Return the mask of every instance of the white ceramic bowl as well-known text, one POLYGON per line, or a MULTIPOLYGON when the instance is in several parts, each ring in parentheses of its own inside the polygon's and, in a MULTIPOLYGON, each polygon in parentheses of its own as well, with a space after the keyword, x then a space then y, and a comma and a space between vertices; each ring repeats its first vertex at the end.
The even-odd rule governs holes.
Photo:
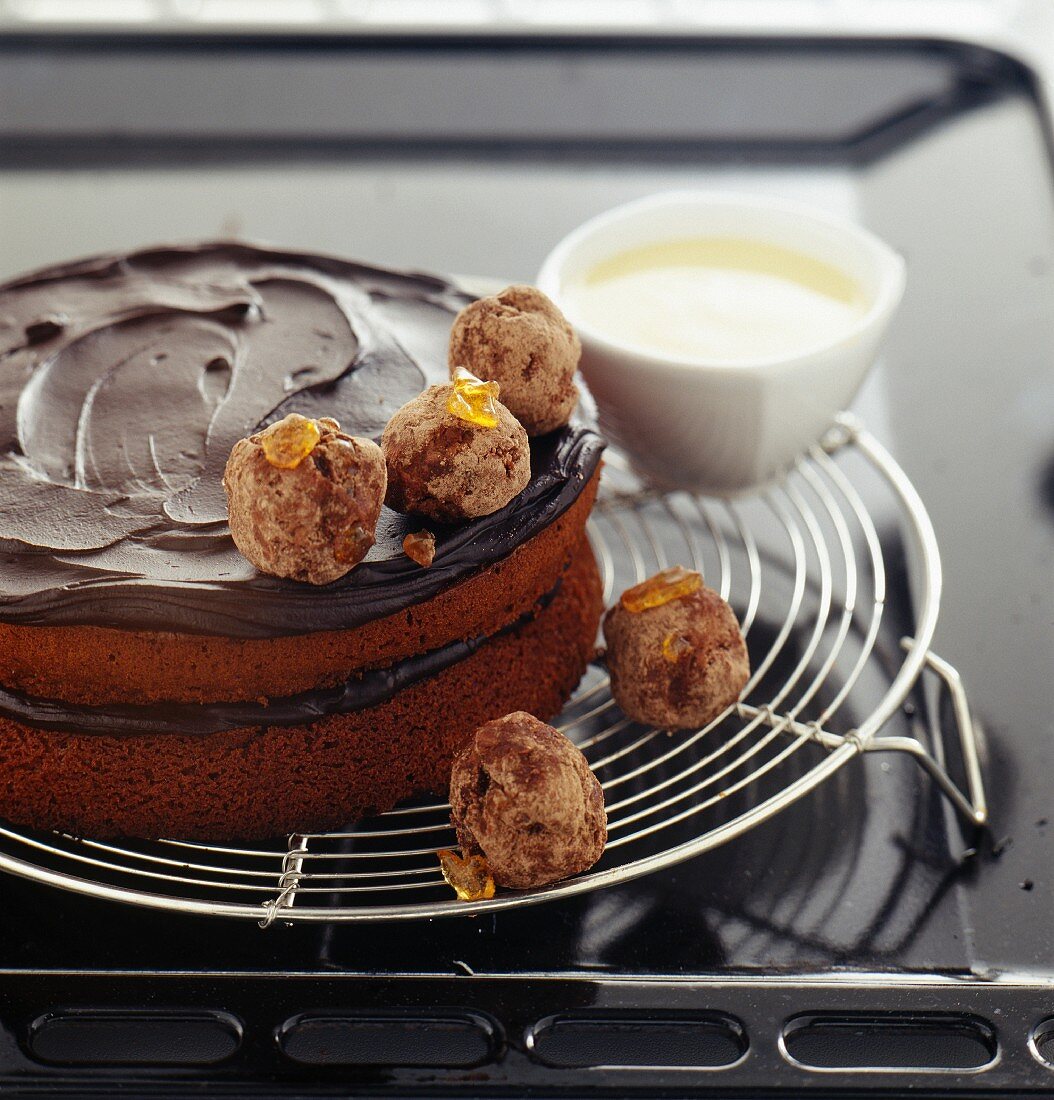
POLYGON ((598 404, 601 430, 629 456, 637 470, 654 484, 730 495, 758 487, 777 477, 828 429, 835 415, 849 405, 869 369, 905 286, 905 265, 901 257, 871 233, 854 224, 804 206, 773 198, 697 192, 672 192, 652 196, 608 211, 581 225, 556 246, 542 266, 537 284, 560 306, 580 335, 583 347, 581 370, 598 404), (607 257, 647 244, 688 237, 750 238, 798 251, 844 271, 859 284, 869 305, 847 334, 800 355, 732 363, 684 359, 627 347, 577 318, 564 289, 607 257))

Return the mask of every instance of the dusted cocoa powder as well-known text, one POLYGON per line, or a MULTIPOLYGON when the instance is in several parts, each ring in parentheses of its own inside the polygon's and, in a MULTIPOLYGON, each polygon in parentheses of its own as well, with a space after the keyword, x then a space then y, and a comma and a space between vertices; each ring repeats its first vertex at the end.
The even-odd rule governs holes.
POLYGON ((450 337, 449 362, 452 373, 462 367, 481 378, 499 382, 502 402, 532 436, 541 435, 567 424, 580 396, 573 380, 581 352, 580 340, 555 304, 542 291, 527 285, 512 285, 496 295, 482 298, 464 308, 455 320, 450 337))
POLYGON ((515 712, 490 722, 476 730, 453 763, 450 788, 452 818, 463 852, 483 854, 496 883, 513 888, 538 887, 586 870, 600 858, 606 843, 606 817, 603 792, 582 753, 563 735, 529 713, 515 712))

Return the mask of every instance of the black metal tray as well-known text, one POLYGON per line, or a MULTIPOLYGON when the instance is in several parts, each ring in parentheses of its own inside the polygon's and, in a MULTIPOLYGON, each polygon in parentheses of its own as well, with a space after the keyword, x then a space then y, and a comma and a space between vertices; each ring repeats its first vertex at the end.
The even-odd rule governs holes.
MULTIPOLYGON (((1009 57, 954 42, 527 40, 218 42, 10 39, 0 44, 0 126, 3 265, 10 271, 109 246, 233 231, 395 263, 530 279, 551 243, 590 213, 649 190, 686 185, 771 188, 859 216, 908 256, 911 285, 884 360, 856 408, 913 479, 934 520, 946 573, 937 649, 961 669, 986 740, 992 833, 965 837, 935 790, 906 762, 871 760, 838 775, 785 814, 703 858, 629 885, 533 910, 408 926, 260 929, 124 909, 5 878, 0 916, 0 1081, 9 1093, 111 1091, 347 1092, 702 1092, 826 1090, 872 1092, 1037 1091, 1054 1087, 1054 952, 1051 817, 1054 469, 1049 352, 1054 346, 1054 209, 1047 129, 1031 72, 1009 57), (29 94, 43 77, 51 97, 29 94)), ((911 569, 893 516, 876 515, 891 576, 885 647, 912 631, 911 569)), ((909 733, 928 711, 921 698, 896 720, 909 733)))

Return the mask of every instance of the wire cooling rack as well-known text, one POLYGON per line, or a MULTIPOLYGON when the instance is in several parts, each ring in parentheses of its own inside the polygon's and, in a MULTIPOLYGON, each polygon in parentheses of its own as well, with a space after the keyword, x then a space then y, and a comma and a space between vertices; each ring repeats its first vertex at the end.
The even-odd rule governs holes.
POLYGON ((863 752, 894 751, 912 755, 969 823, 984 824, 987 814, 973 724, 956 671, 929 650, 938 615, 941 581, 939 554, 929 518, 911 483, 885 450, 853 420, 844 417, 780 484, 751 499, 728 501, 642 491, 613 456, 589 529, 609 603, 626 587, 673 563, 694 567, 734 606, 748 642, 753 673, 739 703, 703 729, 672 733, 632 723, 614 706, 602 664, 593 665, 556 725, 582 749, 605 789, 610 838, 601 862, 590 872, 543 889, 502 893, 486 903, 458 903, 441 879, 436 851, 456 844, 446 805, 433 801, 404 806, 335 834, 297 833, 275 844, 211 845, 174 839, 111 843, 54 833, 33 833, 0 824, 0 869, 92 896, 165 910, 254 919, 266 926, 278 921, 368 921, 462 915, 526 905, 624 882, 714 848, 756 826, 796 801, 863 752), (929 669, 948 690, 961 753, 962 787, 953 781, 938 752, 914 737, 881 732, 929 669), (908 552, 916 610, 913 634, 896 646, 881 643, 888 574, 879 524, 896 532, 908 552))

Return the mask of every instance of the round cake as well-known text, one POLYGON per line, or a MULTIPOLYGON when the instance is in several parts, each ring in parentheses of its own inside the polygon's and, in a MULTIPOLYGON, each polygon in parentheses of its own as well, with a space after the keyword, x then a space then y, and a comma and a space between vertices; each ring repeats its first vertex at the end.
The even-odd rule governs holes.
POLYGON ((318 586, 261 574, 238 553, 228 532, 222 476, 234 443, 291 413, 336 419, 346 433, 378 440, 391 415, 421 390, 448 378, 447 349, 452 321, 472 297, 440 277, 385 270, 332 258, 223 242, 99 257, 34 273, 0 287, 0 815, 19 824, 103 837, 164 835, 207 840, 245 839, 334 828, 420 792, 445 792, 453 756, 477 726, 514 710, 548 718, 559 712, 592 655, 601 608, 600 580, 584 531, 598 482, 602 441, 574 424, 531 440, 531 482, 508 505, 491 515, 458 524, 426 523, 437 539, 434 563, 425 569, 403 553, 403 537, 422 528, 422 519, 384 509, 369 556, 342 579, 318 586))

